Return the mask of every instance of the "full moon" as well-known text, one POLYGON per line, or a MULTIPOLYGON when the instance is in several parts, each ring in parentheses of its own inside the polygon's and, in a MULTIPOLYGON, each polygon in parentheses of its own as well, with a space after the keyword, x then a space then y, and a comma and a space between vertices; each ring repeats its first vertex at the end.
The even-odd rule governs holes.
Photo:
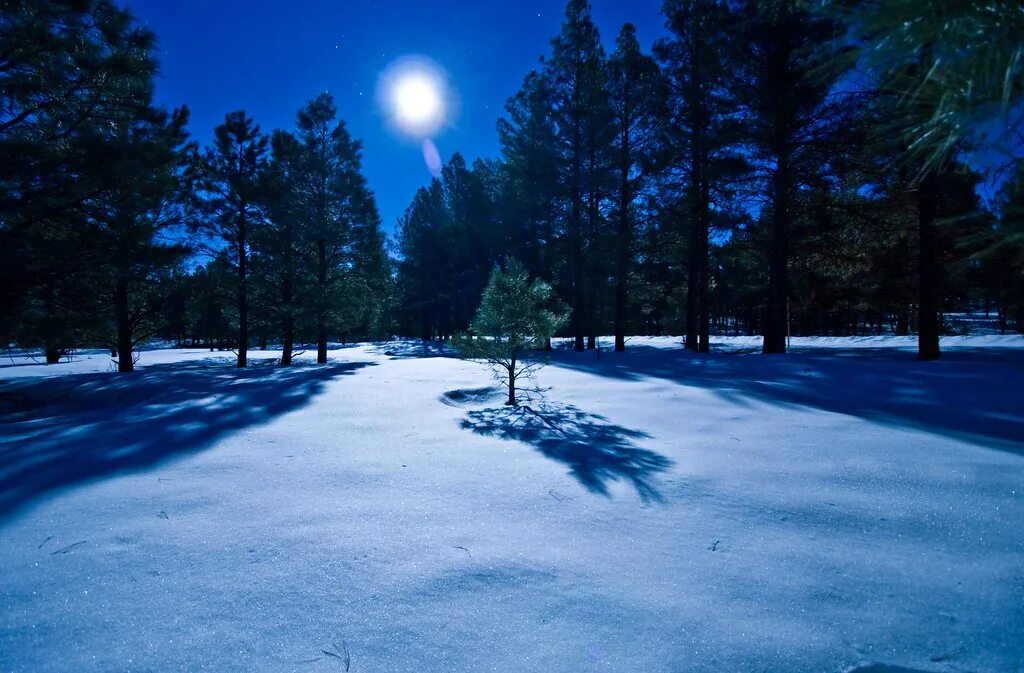
POLYGON ((423 57, 406 57, 395 62, 382 74, 378 89, 378 96, 382 109, 394 128, 404 134, 420 139, 428 139, 436 134, 450 118, 452 96, 443 70, 434 62, 423 57))
POLYGON ((407 123, 414 125, 422 124, 436 116, 442 107, 440 94, 435 84, 420 74, 410 74, 405 76, 397 82, 395 95, 396 111, 398 116, 407 123))

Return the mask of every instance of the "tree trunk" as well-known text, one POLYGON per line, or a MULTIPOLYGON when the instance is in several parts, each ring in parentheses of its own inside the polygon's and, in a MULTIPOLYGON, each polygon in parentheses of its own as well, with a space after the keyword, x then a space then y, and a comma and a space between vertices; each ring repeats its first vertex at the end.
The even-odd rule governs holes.
POLYGON ((58 340, 56 327, 60 322, 55 314, 55 291, 52 282, 47 284, 46 289, 45 306, 46 316, 43 322, 43 326, 45 333, 45 345, 44 350, 45 360, 47 364, 55 364, 59 362, 61 355, 61 350, 58 340))
POLYGON ((573 138, 572 148, 573 160, 571 203, 571 212, 569 225, 570 255, 570 263, 572 279, 572 301, 570 325, 574 341, 574 351, 583 352, 585 348, 584 340, 585 318, 583 311, 584 296, 583 287, 583 262, 582 222, 583 198, 581 183, 581 142, 579 137, 580 131, 577 124, 572 130, 573 138))
MULTIPOLYGON (((710 202, 709 185, 707 179, 702 179, 700 193, 699 248, 698 295, 697 300, 698 352, 706 353, 710 351, 709 337, 710 331, 710 305, 709 288, 710 266, 709 254, 710 202)), ((701 160, 706 162, 706 156, 701 160)))
POLYGON ((628 210, 629 196, 628 173, 628 164, 620 168, 622 172, 620 186, 620 209, 616 282, 614 332, 615 340, 614 349, 617 353, 625 350, 625 338, 628 316, 628 278, 631 242, 632 236, 628 210))
POLYGON ((898 336, 905 336, 909 334, 910 330, 910 321, 909 308, 905 305, 901 305, 898 310, 894 334, 898 336))
POLYGON ((787 300, 788 272, 789 206, 790 184, 788 157, 785 152, 780 152, 773 181, 772 213, 769 249, 769 275, 768 300, 764 327, 763 354, 779 354, 786 352, 787 315, 786 304, 787 300))
POLYGON ((697 248, 694 242, 697 225, 696 221, 691 221, 691 233, 689 242, 686 299, 684 347, 689 350, 698 351, 698 331, 697 308, 698 282, 697 277, 698 273, 697 248))
POLYGON ((685 348, 694 351, 698 351, 698 319, 700 275, 700 232, 701 222, 698 184, 699 178, 699 168, 695 160, 691 172, 691 184, 690 219, 688 250, 686 306, 685 315, 685 348))
POLYGON ((134 371, 131 320, 129 311, 128 280, 121 274, 116 281, 114 293, 115 315, 117 334, 118 371, 124 373, 134 371))
POLYGON ((517 403, 515 392, 515 369, 516 361, 513 357, 512 363, 508 370, 508 397, 506 405, 515 406, 517 403))
POLYGON ((934 360, 940 357, 938 306, 938 265, 935 223, 937 208, 937 188, 935 176, 930 173, 922 179, 918 189, 919 258, 918 345, 918 359, 923 360, 934 360))
POLYGON ((292 229, 290 225, 285 231, 286 240, 284 242, 284 273, 281 288, 281 301, 284 313, 282 320, 282 347, 281 366, 288 366, 292 364, 294 340, 295 321, 293 311, 294 289, 293 262, 292 250, 293 242, 292 229))
POLYGON ((318 242, 318 276, 319 304, 317 314, 317 364, 327 364, 327 258, 326 241, 321 238, 318 242))
POLYGON ((573 279, 572 298, 571 328, 574 341, 574 351, 583 352, 585 348, 584 340, 583 293, 582 252, 580 242, 580 235, 578 231, 570 237, 573 241, 572 260, 572 275, 573 279))
POLYGON ((327 329, 325 323, 321 322, 318 326, 317 347, 317 364, 327 364, 327 329))
POLYGON ((294 322, 289 315, 285 320, 283 332, 282 347, 281 365, 288 366, 292 364, 294 341, 294 322))
POLYGON ((237 296, 237 307, 239 318, 239 328, 237 348, 237 367, 243 368, 247 366, 248 330, 247 270, 247 255, 245 247, 244 233, 240 236, 239 245, 239 282, 237 296))

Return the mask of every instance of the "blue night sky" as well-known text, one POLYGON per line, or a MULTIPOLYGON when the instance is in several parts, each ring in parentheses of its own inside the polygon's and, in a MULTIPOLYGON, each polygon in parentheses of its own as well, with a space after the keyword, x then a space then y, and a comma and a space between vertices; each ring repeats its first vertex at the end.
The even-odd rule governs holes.
MULTIPOLYGON (((499 148, 495 126, 506 102, 541 55, 549 53, 549 43, 560 27, 565 4, 560 0, 477 2, 461 0, 396 0, 389 2, 318 0, 285 3, 273 0, 126 0, 135 15, 158 35, 162 71, 157 90, 158 102, 170 106, 185 104, 192 110, 191 133, 200 143, 207 143, 226 112, 244 108, 266 133, 275 128, 293 129, 296 110, 319 92, 330 91, 352 133, 363 141, 365 174, 376 194, 385 230, 390 232, 417 188, 430 180, 418 141, 400 137, 387 128, 375 97, 378 76, 394 59, 407 55, 425 55, 442 65, 462 103, 458 118, 434 138, 443 160, 458 150, 470 161, 479 156, 497 156, 499 148)), ((616 33, 625 21, 634 23, 645 48, 663 33, 660 0, 592 0, 594 15, 606 47, 611 51, 616 33)))

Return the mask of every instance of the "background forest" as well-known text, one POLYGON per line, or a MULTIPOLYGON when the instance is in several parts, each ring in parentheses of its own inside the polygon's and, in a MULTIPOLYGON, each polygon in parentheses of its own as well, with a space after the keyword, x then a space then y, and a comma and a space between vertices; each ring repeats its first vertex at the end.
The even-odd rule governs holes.
POLYGON ((918 334, 920 358, 939 357, 938 337, 983 325, 1002 332, 1024 331, 1024 194, 1021 44, 1024 15, 1019 3, 667 0, 662 8, 669 35, 644 54, 631 25, 624 25, 606 52, 585 0, 569 0, 561 30, 497 122, 502 154, 468 164, 457 152, 413 199, 388 241, 361 166, 361 144, 348 131, 330 94, 317 95, 298 110, 294 127, 266 132, 244 111, 228 112, 208 148, 189 141, 187 108, 164 110, 153 104, 157 38, 117 4, 106 0, 6 1, 0 24, 0 338, 15 347, 44 349, 48 363, 84 347, 109 347, 121 371, 131 371, 137 349, 146 342, 233 349, 244 367, 247 348, 278 345, 285 365, 299 349, 315 348, 326 363, 328 342, 407 336, 444 340, 469 327, 492 268, 516 258, 532 278, 546 281, 571 312, 562 332, 578 351, 597 347, 599 335, 614 335, 618 351, 630 335, 684 334, 686 348, 707 352, 713 334, 763 334, 765 353, 785 352, 787 335, 918 334))

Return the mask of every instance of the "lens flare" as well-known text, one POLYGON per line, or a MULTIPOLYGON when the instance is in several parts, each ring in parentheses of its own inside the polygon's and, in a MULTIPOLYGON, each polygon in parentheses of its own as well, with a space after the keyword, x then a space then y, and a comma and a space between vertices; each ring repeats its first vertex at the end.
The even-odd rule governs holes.
POLYGON ((428 138, 423 140, 422 147, 423 156, 425 164, 433 177, 441 177, 442 171, 442 162, 439 151, 433 141, 428 138))
POLYGON ((389 123, 395 130, 418 139, 426 139, 434 136, 452 119, 455 109, 455 98, 450 88, 444 71, 432 60, 419 56, 411 56, 396 60, 382 74, 378 83, 378 101, 389 123))

